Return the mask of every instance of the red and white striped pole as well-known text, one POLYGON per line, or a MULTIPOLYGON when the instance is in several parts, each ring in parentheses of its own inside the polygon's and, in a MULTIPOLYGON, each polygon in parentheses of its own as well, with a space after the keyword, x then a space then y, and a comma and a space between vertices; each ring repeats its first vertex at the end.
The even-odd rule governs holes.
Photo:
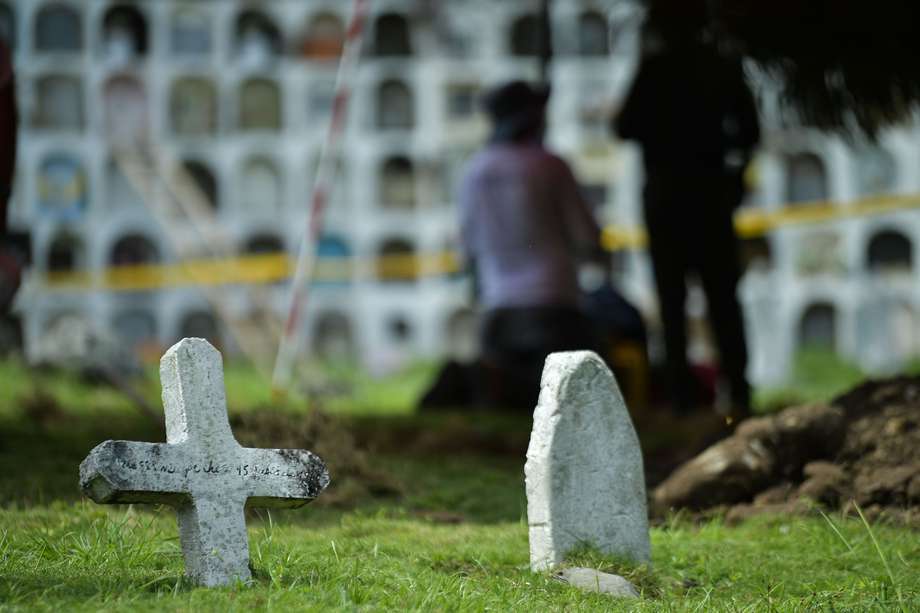
POLYGON ((291 283, 287 319, 282 335, 272 379, 273 391, 277 393, 288 389, 292 375, 294 363, 299 354, 298 337, 302 315, 307 303, 309 284, 313 276, 317 258, 317 245, 324 215, 336 169, 335 161, 345 124, 345 118, 351 92, 351 83, 356 73, 368 10, 368 0, 354 0, 350 22, 348 27, 337 74, 330 122, 322 148, 313 186, 305 231, 300 245, 296 269, 291 283))

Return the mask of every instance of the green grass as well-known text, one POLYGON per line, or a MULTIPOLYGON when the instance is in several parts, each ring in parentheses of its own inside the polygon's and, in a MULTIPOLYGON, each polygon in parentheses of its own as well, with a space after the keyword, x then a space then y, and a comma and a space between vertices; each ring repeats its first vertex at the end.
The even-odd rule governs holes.
MULTIPOLYGON (((291 392, 289 403, 312 401, 321 405, 324 411, 338 414, 359 415, 379 415, 390 416, 411 414, 415 401, 421 394, 435 372, 436 364, 429 362, 415 362, 395 375, 384 377, 374 377, 363 371, 345 364, 334 365, 315 363, 301 369, 296 378, 298 385, 291 392)), ((243 364, 231 362, 226 366, 225 379, 231 412, 235 407, 251 408, 275 403, 277 399, 272 397, 270 383, 265 376, 243 364)), ((156 370, 150 372, 149 380, 156 379, 156 370)))
MULTIPOLYGON (((171 509, 140 506, 101 507, 81 498, 77 489, 77 466, 91 447, 105 439, 163 440, 163 426, 144 417, 118 393, 60 372, 36 373, 10 361, 0 368, 0 610, 405 610, 751 610, 920 611, 920 534, 909 529, 863 523, 858 517, 762 518, 731 528, 716 520, 696 526, 676 518, 652 530, 653 565, 639 568, 586 550, 573 553, 571 563, 619 572, 639 585, 644 597, 637 605, 581 592, 529 569, 522 464, 529 428, 527 417, 463 414, 412 415, 410 402, 432 370, 421 364, 385 382, 346 371, 334 373, 346 386, 312 396, 315 404, 338 415, 322 432, 335 441, 328 453, 335 486, 304 510, 254 514, 249 520, 251 557, 255 572, 254 584, 207 591, 184 582, 175 518, 171 509), (389 481, 386 489, 373 484, 380 474, 389 481)), ((263 385, 246 369, 231 364, 226 375, 232 414, 246 419, 241 435, 271 439, 300 436, 299 425, 311 423, 307 403, 292 400, 274 407, 263 385)), ((152 378, 139 387, 152 403, 157 401, 158 383, 152 378)))
MULTIPOLYGON (((545 575, 528 571, 527 531, 523 521, 440 525, 412 517, 398 508, 375 513, 289 512, 250 520, 250 544, 256 579, 253 586, 213 590, 198 589, 181 580, 182 565, 173 514, 169 509, 101 508, 84 502, 25 510, 9 509, 0 512, 0 606, 39 610, 228 609, 268 608, 306 610, 367 608, 373 610, 598 610, 615 605, 603 596, 581 593, 545 575)), ((900 529, 873 527, 879 550, 859 521, 837 521, 852 550, 821 520, 793 520, 757 520, 732 529, 714 521, 699 528, 678 523, 652 530, 653 558, 651 569, 633 567, 596 555, 578 554, 572 562, 622 572, 635 581, 645 596, 638 605, 620 603, 622 610, 837 610, 868 611, 916 610, 920 603, 920 542, 900 529), (877 551, 890 559, 890 575, 877 551)))
POLYGON ((867 378, 856 365, 830 351, 818 349, 807 349, 799 352, 795 357, 790 380, 781 387, 769 389, 758 389, 755 394, 755 407, 764 412, 769 412, 797 404, 827 401, 867 378))

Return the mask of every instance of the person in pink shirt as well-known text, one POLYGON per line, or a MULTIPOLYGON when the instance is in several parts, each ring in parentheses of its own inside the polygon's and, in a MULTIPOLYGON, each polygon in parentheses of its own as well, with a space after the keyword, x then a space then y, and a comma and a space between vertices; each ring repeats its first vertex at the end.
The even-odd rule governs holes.
POLYGON ((550 352, 597 348, 591 322, 580 308, 581 296, 577 276, 579 261, 583 256, 603 260, 598 226, 568 164, 543 146, 548 91, 535 88, 519 80, 492 89, 484 98, 484 106, 493 124, 491 140, 469 162, 459 188, 459 205, 462 249, 466 260, 473 269, 479 302, 484 312, 481 341, 484 364, 492 375, 482 395, 488 404, 510 407, 534 407, 544 360, 550 352))

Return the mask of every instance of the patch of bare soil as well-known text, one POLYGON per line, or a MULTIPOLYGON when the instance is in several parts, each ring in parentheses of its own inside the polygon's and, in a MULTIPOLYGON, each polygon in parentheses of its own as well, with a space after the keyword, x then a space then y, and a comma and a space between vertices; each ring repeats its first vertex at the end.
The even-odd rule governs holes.
POLYGON ((316 409, 307 414, 291 414, 267 407, 230 417, 236 439, 245 446, 309 449, 321 457, 326 463, 332 478, 329 489, 313 503, 323 506, 349 506, 361 498, 398 496, 404 492, 402 484, 385 472, 373 466, 366 452, 357 444, 351 432, 342 421, 316 409))
POLYGON ((363 420, 353 424, 352 430, 360 448, 367 449, 372 453, 395 454, 424 458, 451 455, 519 457, 523 461, 529 440, 530 420, 526 415, 511 417, 496 423, 496 415, 481 411, 464 411, 420 418, 416 417, 408 419, 363 420))
POLYGON ((730 522, 763 513, 803 513, 815 508, 849 511, 857 505, 871 518, 880 518, 920 527, 920 377, 902 377, 867 382, 825 405, 810 405, 790 408, 776 415, 751 419, 741 424, 733 435, 717 443, 679 467, 652 492, 653 513, 660 516, 670 509, 685 509, 703 514, 723 513, 730 522))
POLYGON ((20 399, 19 404, 26 419, 37 426, 43 427, 55 423, 64 421, 68 418, 66 414, 62 409, 53 395, 39 389, 36 389, 30 394, 25 395, 20 399))

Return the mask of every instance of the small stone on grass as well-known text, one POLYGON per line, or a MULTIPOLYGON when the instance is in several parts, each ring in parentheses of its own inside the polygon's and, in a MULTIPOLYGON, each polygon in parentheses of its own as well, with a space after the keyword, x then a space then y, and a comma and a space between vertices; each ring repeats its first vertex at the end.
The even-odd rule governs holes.
POLYGON ((580 567, 564 568, 553 575, 558 579, 586 591, 602 593, 617 597, 632 598, 639 598, 639 593, 635 586, 622 576, 602 572, 594 569, 580 567))

